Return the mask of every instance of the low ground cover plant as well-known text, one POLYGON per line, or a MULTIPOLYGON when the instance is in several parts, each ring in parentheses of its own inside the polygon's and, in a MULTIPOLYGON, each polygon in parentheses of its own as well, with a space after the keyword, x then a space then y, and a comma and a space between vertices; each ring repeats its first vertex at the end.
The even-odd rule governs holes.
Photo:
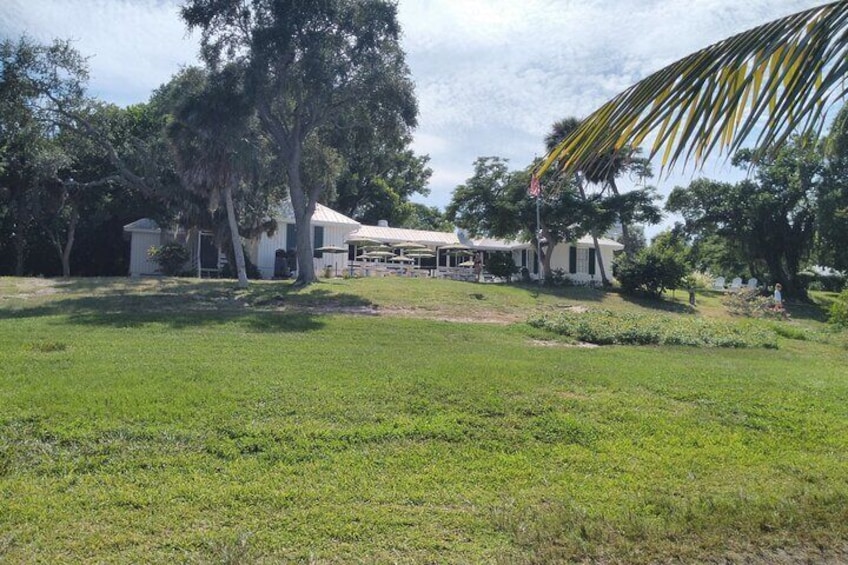
POLYGON ((733 292, 727 293, 722 300, 729 313, 735 316, 739 316, 755 318, 764 318, 777 319, 785 317, 786 313, 781 309, 776 309, 772 298, 761 294, 759 290, 744 288, 733 292))
POLYGON ((848 328, 848 289, 841 292, 831 305, 829 311, 829 322, 837 327, 848 328))
POLYGON ((766 328, 752 324, 714 320, 706 320, 702 318, 628 312, 614 312, 602 309, 594 309, 584 312, 567 311, 551 315, 546 314, 532 317, 528 323, 533 327, 542 329, 583 342, 601 345, 682 345, 700 347, 728 347, 737 348, 754 347, 777 348, 776 335, 766 328))

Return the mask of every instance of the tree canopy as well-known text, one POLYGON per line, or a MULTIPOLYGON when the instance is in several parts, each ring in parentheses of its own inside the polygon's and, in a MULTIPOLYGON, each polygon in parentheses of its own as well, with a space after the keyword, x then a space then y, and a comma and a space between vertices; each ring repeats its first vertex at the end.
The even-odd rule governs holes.
POLYGON ((325 188, 321 183, 306 185, 303 176, 304 149, 309 136, 317 136, 317 142, 324 143, 327 138, 320 130, 334 128, 341 117, 361 116, 357 123, 369 123, 376 129, 414 127, 417 113, 412 83, 399 41, 400 31, 395 3, 384 0, 257 0, 249 3, 241 0, 190 0, 181 10, 189 28, 201 30, 201 55, 212 70, 228 62, 244 67, 248 94, 252 96, 262 128, 272 141, 286 171, 288 188, 297 223, 298 285, 315 281, 309 225, 316 204, 325 188))

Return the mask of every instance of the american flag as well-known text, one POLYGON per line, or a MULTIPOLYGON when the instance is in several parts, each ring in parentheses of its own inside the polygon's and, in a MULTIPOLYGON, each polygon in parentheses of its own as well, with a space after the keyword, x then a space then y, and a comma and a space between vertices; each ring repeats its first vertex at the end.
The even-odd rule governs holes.
POLYGON ((529 189, 529 193, 531 197, 535 198, 539 198, 541 194, 541 188, 539 180, 535 175, 531 175, 531 179, 529 189))

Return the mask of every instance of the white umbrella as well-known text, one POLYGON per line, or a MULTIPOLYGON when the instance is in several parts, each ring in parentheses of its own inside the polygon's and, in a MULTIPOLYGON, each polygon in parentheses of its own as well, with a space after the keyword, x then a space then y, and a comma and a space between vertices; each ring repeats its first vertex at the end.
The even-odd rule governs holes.
MULTIPOLYGON (((338 246, 329 245, 316 248, 315 247, 315 251, 332 254, 347 253, 348 249, 344 247, 338 246)), ((334 268, 335 276, 338 276, 338 271, 335 259, 333 264, 334 268)))
POLYGON ((393 244, 391 244, 391 247, 397 249, 427 249, 426 245, 420 243, 408 241, 393 244))
POLYGON ((435 253, 429 250, 423 251, 414 250, 413 252, 407 253, 406 252, 405 256, 415 259, 418 267, 420 268, 420 260, 424 258, 433 258, 436 256, 435 253))
POLYGON ((381 245, 381 242, 373 239, 362 237, 358 237, 354 236, 345 240, 346 244, 359 246, 376 245, 381 245))

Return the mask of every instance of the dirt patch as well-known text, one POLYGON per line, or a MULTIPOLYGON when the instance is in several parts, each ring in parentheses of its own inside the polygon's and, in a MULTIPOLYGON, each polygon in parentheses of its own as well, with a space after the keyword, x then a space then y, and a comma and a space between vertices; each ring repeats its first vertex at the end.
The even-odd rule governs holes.
POLYGON ((566 343, 557 341, 532 339, 534 340, 529 340, 530 345, 541 347, 551 347, 574 348, 596 348, 600 347, 599 345, 585 342, 566 343))
POLYGON ((460 323, 480 323, 506 325, 514 323, 524 322, 524 318, 514 315, 507 314, 489 311, 483 312, 468 312, 462 315, 457 315, 452 313, 436 310, 425 310, 410 308, 405 308, 394 307, 390 308, 380 308, 380 315, 391 316, 460 323))

